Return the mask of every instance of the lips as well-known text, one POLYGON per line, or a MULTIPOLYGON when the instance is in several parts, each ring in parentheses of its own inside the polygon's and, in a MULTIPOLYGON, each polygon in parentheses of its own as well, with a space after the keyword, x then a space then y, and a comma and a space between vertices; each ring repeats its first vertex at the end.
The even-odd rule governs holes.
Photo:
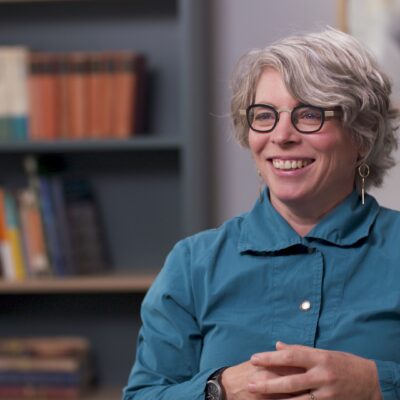
POLYGON ((270 160, 275 168, 281 170, 294 170, 301 169, 311 164, 314 160, 312 159, 286 159, 272 158, 270 160))

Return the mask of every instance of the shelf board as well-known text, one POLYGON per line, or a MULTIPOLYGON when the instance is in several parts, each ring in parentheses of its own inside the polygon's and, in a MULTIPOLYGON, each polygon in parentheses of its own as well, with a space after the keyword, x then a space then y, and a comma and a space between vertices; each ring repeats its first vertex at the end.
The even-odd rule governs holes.
POLYGON ((121 293, 125 292, 140 293, 145 293, 155 279, 155 275, 145 274, 138 275, 92 276, 66 277, 64 278, 31 278, 19 281, 0 281, 0 294, 30 294, 53 293, 121 293))
POLYGON ((178 151, 182 146, 182 141, 177 137, 170 137, 138 136, 128 139, 104 139, 82 140, 25 141, 0 141, 0 153, 56 153, 60 152, 67 153, 96 152, 137 151, 178 151))

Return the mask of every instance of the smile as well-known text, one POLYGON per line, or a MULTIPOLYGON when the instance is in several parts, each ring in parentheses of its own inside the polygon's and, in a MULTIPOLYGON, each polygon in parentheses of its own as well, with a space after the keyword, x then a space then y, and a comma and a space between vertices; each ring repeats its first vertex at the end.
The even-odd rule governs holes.
POLYGON ((272 162, 274 168, 282 170, 291 170, 304 168, 313 162, 314 161, 310 159, 296 160, 289 160, 273 159, 272 162))

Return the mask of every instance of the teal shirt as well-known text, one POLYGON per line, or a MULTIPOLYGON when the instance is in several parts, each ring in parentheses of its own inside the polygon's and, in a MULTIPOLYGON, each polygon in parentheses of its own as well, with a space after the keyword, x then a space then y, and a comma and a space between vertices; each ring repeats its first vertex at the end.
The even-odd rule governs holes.
POLYGON ((272 206, 266 194, 262 203, 258 201, 251 212, 232 219, 217 229, 206 231, 180 241, 170 253, 162 270, 143 301, 142 312, 143 325, 139 334, 136 360, 124 392, 124 400, 204 400, 204 391, 207 377, 218 368, 243 362, 256 352, 273 351, 278 340, 288 343, 348 352, 376 361, 382 393, 385 400, 400 399, 400 213, 379 206, 373 197, 367 196, 363 207, 357 193, 353 193, 327 215, 304 237, 299 236, 272 206), (307 301, 310 307, 300 306, 307 301))

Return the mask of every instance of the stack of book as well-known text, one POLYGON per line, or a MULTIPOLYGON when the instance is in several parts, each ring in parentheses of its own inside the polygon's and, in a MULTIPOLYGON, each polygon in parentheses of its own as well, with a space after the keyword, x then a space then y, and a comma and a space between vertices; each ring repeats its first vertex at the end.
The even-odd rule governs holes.
POLYGON ((15 191, 0 187, 0 279, 12 281, 30 277, 53 276, 59 277, 77 275, 97 274, 105 271, 107 262, 107 254, 104 234, 94 191, 88 180, 80 176, 49 175, 45 176, 37 175, 35 171, 35 162, 29 158, 28 162, 29 186, 15 191))
POLYGON ((129 51, 109 52, 82 52, 62 53, 34 52, 23 46, 2 46, 0 50, 0 140, 24 140, 85 139, 126 138, 144 130, 145 95, 146 89, 146 61, 144 55, 129 51))
POLYGON ((82 393, 88 390, 93 380, 93 369, 91 364, 90 345, 86 339, 79 337, 40 337, 36 338, 12 338, 0 339, 0 399, 9 400, 18 399, 67 400, 79 399, 82 393))

